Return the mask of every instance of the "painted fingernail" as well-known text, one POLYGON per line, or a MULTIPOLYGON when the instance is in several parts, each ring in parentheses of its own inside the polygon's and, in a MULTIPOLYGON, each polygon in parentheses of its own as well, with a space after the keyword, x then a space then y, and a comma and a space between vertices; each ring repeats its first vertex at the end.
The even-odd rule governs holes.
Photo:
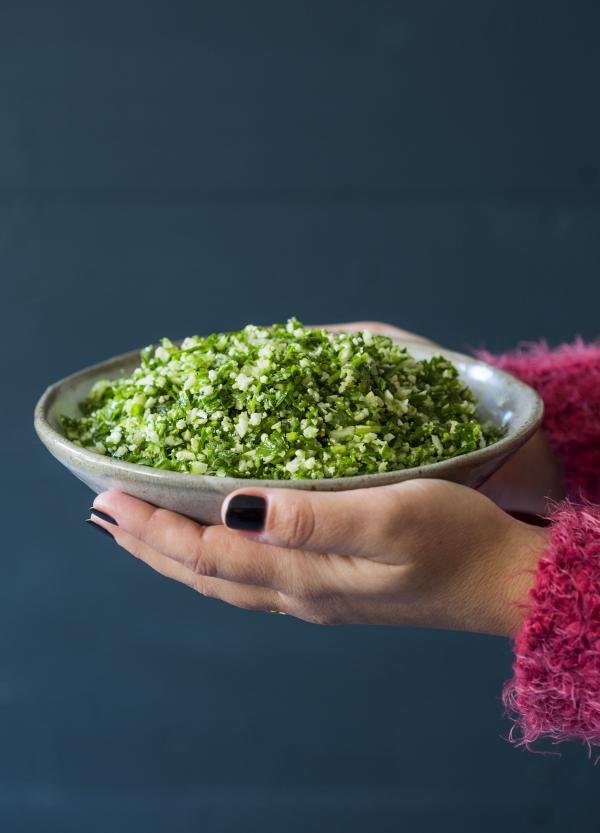
POLYGON ((114 540, 112 533, 107 529, 97 524, 90 518, 84 520, 88 525, 114 540))
POLYGON ((263 529, 265 521, 266 511, 266 502, 264 498, 256 495, 235 495, 229 502, 226 512, 225 518, 225 522, 228 528, 249 531, 259 531, 263 529))
POLYGON ((104 521, 114 525, 118 526, 118 522, 111 516, 93 507, 90 507, 90 512, 95 516, 104 521))

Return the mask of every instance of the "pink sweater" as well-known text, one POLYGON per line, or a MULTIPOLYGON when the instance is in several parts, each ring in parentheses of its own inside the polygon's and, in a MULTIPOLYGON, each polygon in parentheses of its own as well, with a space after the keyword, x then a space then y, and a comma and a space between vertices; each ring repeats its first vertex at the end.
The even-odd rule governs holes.
POLYGON ((539 563, 534 586, 529 595, 527 616, 515 642, 514 675, 504 689, 504 702, 514 721, 511 739, 516 743, 529 744, 543 736, 556 740, 579 739, 589 745, 600 744, 600 341, 587 345, 578 338, 574 343, 551 350, 545 343, 520 345, 516 351, 498 356, 478 350, 479 357, 517 376, 537 390, 545 403, 544 428, 562 467, 568 498, 550 511, 551 540, 539 563))

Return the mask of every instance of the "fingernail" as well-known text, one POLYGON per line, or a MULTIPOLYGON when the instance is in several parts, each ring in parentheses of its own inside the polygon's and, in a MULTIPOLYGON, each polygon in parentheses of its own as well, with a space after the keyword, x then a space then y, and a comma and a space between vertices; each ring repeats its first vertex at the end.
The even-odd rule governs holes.
POLYGON ((93 507, 90 507, 90 512, 97 517, 104 521, 114 525, 118 526, 118 522, 111 516, 93 507))
POLYGON ((109 536, 110 538, 114 540, 112 533, 107 529, 97 524, 91 519, 87 518, 89 519, 85 519, 86 524, 90 525, 92 527, 105 535, 109 536))
POLYGON ((235 495, 229 502, 226 512, 225 518, 225 522, 228 528, 248 531, 259 531, 263 529, 266 515, 266 502, 264 498, 256 495, 235 495))

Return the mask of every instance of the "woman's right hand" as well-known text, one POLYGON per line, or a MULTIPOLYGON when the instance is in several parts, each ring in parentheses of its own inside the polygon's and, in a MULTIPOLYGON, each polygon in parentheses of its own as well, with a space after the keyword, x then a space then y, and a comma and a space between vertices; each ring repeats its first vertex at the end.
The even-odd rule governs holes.
MULTIPOLYGON (((550 446, 545 432, 540 428, 534 436, 478 489, 506 511, 540 515, 544 515, 549 507, 549 501, 560 501, 566 496, 559 463, 550 446)), ((399 338, 405 341, 440 346, 428 338, 383 322, 371 321, 354 322, 322 325, 325 329, 336 331, 347 331, 368 330, 374 333, 399 338)))
POLYGON ((308 490, 247 487, 229 494, 222 505, 222 523, 206 527, 190 519, 113 490, 97 495, 90 521, 111 535, 117 543, 161 573, 210 596, 244 608, 284 613, 318 624, 367 624, 458 629, 513 637, 519 631, 525 614, 523 605, 533 581, 535 566, 548 545, 550 531, 514 519, 477 491, 448 481, 424 478, 384 486, 335 492, 313 492, 308 490))

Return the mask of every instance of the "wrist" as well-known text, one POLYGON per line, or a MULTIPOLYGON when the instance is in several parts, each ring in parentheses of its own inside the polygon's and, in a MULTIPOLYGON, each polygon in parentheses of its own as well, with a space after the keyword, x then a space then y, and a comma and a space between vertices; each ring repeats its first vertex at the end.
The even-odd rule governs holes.
POLYGON ((418 625, 507 637, 514 637, 520 629, 527 614, 528 596, 534 584, 539 561, 549 544, 550 530, 519 521, 497 510, 503 517, 500 525, 486 524, 486 539, 483 546, 473 548, 470 557, 462 559, 454 578, 454 592, 446 592, 436 599, 437 603, 426 611, 424 620, 418 621, 418 625))
POLYGON ((523 623, 528 611, 528 598, 535 581, 538 564, 549 544, 551 533, 550 527, 540 527, 512 519, 513 526, 501 554, 497 577, 494 583, 496 587, 496 619, 493 633, 511 638, 515 637, 523 623))

